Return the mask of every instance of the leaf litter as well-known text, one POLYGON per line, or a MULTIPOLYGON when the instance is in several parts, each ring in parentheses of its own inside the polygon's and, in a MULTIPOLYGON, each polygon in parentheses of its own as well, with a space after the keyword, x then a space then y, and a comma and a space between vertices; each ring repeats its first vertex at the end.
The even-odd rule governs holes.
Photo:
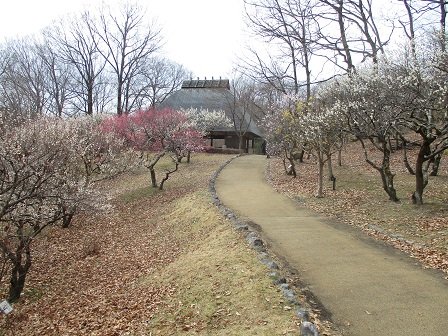
MULTIPOLYGON (((189 167, 182 169, 167 182, 165 191, 158 193, 151 192, 148 172, 131 173, 111 181, 103 181, 99 188, 112 198, 112 206, 107 213, 78 213, 68 230, 55 226, 33 244, 33 263, 22 298, 14 307, 14 312, 1 320, 0 331, 5 335, 165 335, 169 334, 238 335, 261 334, 284 335, 298 333, 300 321, 287 307, 280 292, 266 275, 266 270, 257 260, 256 253, 248 247, 243 237, 231 228, 212 204, 207 190, 209 180, 218 167, 228 160, 230 156, 201 154, 194 157, 189 167)), ((310 308, 313 320, 319 327, 322 335, 338 335, 330 322, 320 319, 318 310, 310 308)), ((7 283, 0 285, 2 296, 6 297, 7 283)), ((300 294, 304 306, 311 307, 300 294)))
MULTIPOLYGON (((423 195, 424 206, 413 205, 410 198, 415 186, 415 176, 410 175, 402 163, 403 155, 402 151, 396 151, 392 154, 391 161, 392 170, 396 175, 394 180, 400 200, 397 204, 389 200, 382 188, 379 173, 366 163, 358 143, 350 143, 342 154, 342 167, 333 162, 334 175, 336 176, 336 190, 332 190, 332 182, 326 181, 324 187, 324 198, 315 198, 317 183, 317 166, 312 157, 307 158, 304 163, 298 163, 297 169, 298 175, 296 179, 286 175, 280 157, 269 160, 266 172, 268 180, 275 189, 299 201, 309 208, 328 216, 342 220, 363 230, 370 235, 387 242, 404 251, 421 262, 424 267, 438 269, 448 274, 448 159, 443 157, 439 171, 439 176, 431 177, 423 195)), ((414 163, 417 149, 408 150, 409 161, 414 163)), ((379 156, 373 150, 368 153, 373 159, 380 160, 379 156)))

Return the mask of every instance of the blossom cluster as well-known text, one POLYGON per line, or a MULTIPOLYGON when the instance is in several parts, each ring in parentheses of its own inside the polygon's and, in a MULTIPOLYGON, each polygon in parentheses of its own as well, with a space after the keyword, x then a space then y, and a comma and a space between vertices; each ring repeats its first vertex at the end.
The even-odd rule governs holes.
POLYGON ((43 117, 18 124, 3 124, 0 138, 0 247, 4 253, 4 267, 0 279, 4 276, 7 270, 11 270, 10 300, 16 300, 20 295, 28 269, 31 265, 31 241, 45 229, 62 222, 66 227, 76 211, 104 204, 105 199, 95 189, 92 182, 101 176, 114 174, 125 169, 120 167, 121 161, 116 159, 123 155, 123 144, 117 139, 100 131, 100 121, 90 117, 66 120, 53 117, 43 117))

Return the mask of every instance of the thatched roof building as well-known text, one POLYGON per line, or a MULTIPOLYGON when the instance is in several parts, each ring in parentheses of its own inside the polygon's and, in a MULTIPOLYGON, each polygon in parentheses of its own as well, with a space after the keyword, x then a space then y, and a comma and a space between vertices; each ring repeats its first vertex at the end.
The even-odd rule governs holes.
POLYGON ((240 136, 242 139, 242 149, 246 152, 251 152, 254 146, 254 138, 260 138, 261 133, 250 116, 250 111, 246 111, 237 104, 235 98, 230 89, 230 84, 228 79, 210 80, 201 80, 185 80, 181 88, 165 99, 161 106, 163 108, 168 107, 176 110, 185 109, 196 109, 200 110, 207 109, 210 111, 217 110, 221 110, 225 112, 228 118, 234 122, 234 127, 221 127, 208 130, 208 136, 211 146, 218 147, 239 148, 240 136))

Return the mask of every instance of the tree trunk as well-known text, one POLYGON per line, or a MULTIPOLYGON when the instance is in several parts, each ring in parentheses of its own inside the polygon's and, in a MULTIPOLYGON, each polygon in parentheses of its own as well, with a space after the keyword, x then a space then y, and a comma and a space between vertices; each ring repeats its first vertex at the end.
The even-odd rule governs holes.
POLYGON ((21 242, 16 251, 16 256, 13 261, 13 267, 11 273, 9 293, 8 301, 12 303, 20 299, 20 296, 24 288, 25 284, 26 276, 28 271, 31 266, 31 256, 29 247, 26 242, 21 242), (22 266, 23 258, 23 253, 25 253, 25 261, 22 266))
POLYGON ((117 115, 121 115, 123 114, 122 103, 122 87, 123 83, 121 77, 120 77, 118 81, 117 96, 117 115))
POLYGON ((336 10, 338 15, 338 21, 341 40, 343 46, 343 50, 345 61, 347 64, 347 72, 350 76, 355 70, 351 55, 351 50, 348 44, 346 33, 347 35, 345 24, 344 25, 345 20, 343 12, 343 3, 341 0, 338 7, 335 7, 336 10))
POLYGON ((178 170, 178 167, 179 163, 175 160, 173 158, 174 165, 175 163, 175 168, 173 170, 169 170, 165 173, 165 177, 162 180, 159 187, 159 190, 163 190, 163 188, 165 181, 167 181, 170 175, 178 170))
POLYGON ((318 182, 316 198, 323 198, 323 180, 324 172, 323 174, 324 168, 324 164, 323 153, 318 153, 318 164, 319 168, 318 175, 318 182))
POLYGON ((328 179, 329 181, 333 181, 335 177, 334 177, 332 165, 332 154, 330 153, 331 154, 327 154, 328 168, 328 179))
POLYGON ((427 173, 424 168, 424 162, 426 161, 425 157, 430 154, 430 146, 431 142, 424 140, 417 156, 415 173, 416 179, 416 183, 415 190, 412 196, 412 200, 414 204, 421 205, 423 204, 423 192, 425 187, 427 183, 427 173))
POLYGON ((286 158, 282 158, 283 165, 285 172, 285 174, 289 175, 288 174, 288 169, 286 165, 286 158))
POLYGON ((87 82, 87 115, 93 115, 93 107, 94 103, 93 102, 94 86, 93 79, 89 79, 87 82))
POLYGON ((382 176, 383 188, 389 196, 392 201, 396 202, 400 201, 399 200, 396 194, 396 190, 395 190, 393 181, 395 174, 392 174, 390 167, 390 153, 391 153, 388 147, 387 148, 387 143, 383 143, 383 159, 381 175, 382 176))
POLYGON ((287 173, 287 175, 291 175, 295 178, 297 177, 297 173, 296 173, 294 157, 291 149, 289 153, 288 152, 288 151, 285 147, 285 155, 286 159, 290 162, 290 164, 288 168, 286 168, 285 160, 283 161, 284 163, 285 169, 287 173))
POLYGON ((151 184, 153 188, 156 188, 157 187, 156 174, 154 168, 155 167, 150 167, 149 170, 150 170, 151 184))
POLYGON ((62 226, 64 228, 68 228, 73 218, 74 214, 74 212, 69 212, 71 213, 64 213, 62 219, 63 221, 62 226))
POLYGON ((243 136, 239 136, 239 140, 238 149, 240 149, 240 151, 243 147, 243 140, 244 140, 243 136))
POLYGON ((391 200, 395 202, 396 202, 400 201, 396 194, 396 191, 393 185, 393 182, 394 174, 391 174, 390 171, 381 171, 380 169, 380 173, 382 180, 383 188, 386 192, 391 200))
MULTIPOLYGON (((366 162, 368 163, 375 169, 379 172, 382 180, 382 184, 383 188, 386 192, 391 200, 397 203, 399 200, 396 194, 396 191, 394 187, 393 181, 395 174, 392 174, 390 167, 390 151, 388 148, 388 141, 381 141, 381 151, 383 154, 382 165, 380 166, 376 165, 373 161, 369 159, 366 147, 364 141, 360 138, 358 138, 362 145, 366 162)), ((377 141, 371 137, 369 140, 372 142, 377 141)))
POLYGON ((72 207, 69 211, 66 206, 62 206, 62 227, 64 228, 68 228, 71 222, 76 211, 76 207, 72 207))
POLYGON ((295 179, 297 177, 296 168, 295 169, 295 164, 294 160, 292 156, 288 156, 290 157, 287 157, 290 163, 290 164, 288 171, 288 175, 292 175, 295 179))
POLYGON ((409 163, 407 155, 406 141, 405 143, 404 141, 403 146, 403 153, 404 157, 403 158, 404 164, 408 171, 411 175, 415 175, 415 172, 409 163))
MULTIPOLYGON (((157 188, 156 173, 154 168, 158 161, 167 153, 163 151, 163 152, 158 153, 149 163, 150 164, 145 165, 150 171, 151 183, 153 188, 157 188)), ((147 156, 147 159, 145 160, 149 160, 147 156)))
POLYGON ((298 159, 300 163, 303 163, 304 161, 304 156, 305 152, 303 148, 302 148, 298 159))
POLYGON ((343 148, 342 146, 338 148, 338 166, 341 167, 342 165, 342 152, 343 148))
POLYGON ((438 172, 442 158, 443 152, 441 152, 435 156, 433 164, 432 169, 429 175, 432 176, 437 176, 438 174, 438 172))

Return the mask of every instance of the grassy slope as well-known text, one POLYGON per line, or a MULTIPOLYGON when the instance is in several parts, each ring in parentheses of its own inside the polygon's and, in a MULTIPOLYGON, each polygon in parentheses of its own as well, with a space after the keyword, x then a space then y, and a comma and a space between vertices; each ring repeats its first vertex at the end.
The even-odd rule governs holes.
POLYGON ((255 252, 247 249, 246 243, 239 234, 229 227, 216 210, 207 203, 207 196, 202 192, 197 192, 177 201, 173 210, 169 215, 171 225, 175 226, 182 222, 182 231, 175 230, 173 234, 179 234, 178 238, 185 250, 181 254, 175 261, 156 273, 142 279, 143 284, 156 282, 166 286, 176 287, 170 300, 163 305, 164 313, 151 321, 150 325, 154 335, 164 335, 181 333, 183 331, 201 332, 205 335, 262 335, 270 333, 279 334, 295 328, 295 323, 291 313, 283 309, 285 305, 276 289, 272 288, 272 281, 266 276, 267 270, 257 262, 255 252))
MULTIPOLYGON (((17 335, 184 335, 196 334, 209 335, 283 335, 297 332, 299 321, 284 301, 281 293, 266 275, 267 269, 257 261, 257 252, 248 248, 245 239, 226 222, 211 202, 207 187, 211 176, 230 156, 204 154, 194 156, 190 165, 182 164, 180 171, 167 181, 165 191, 159 192, 151 188, 147 171, 120 177, 101 186, 102 190, 112 198, 113 210, 103 213, 78 215, 69 229, 55 228, 34 243, 33 265, 23 296, 8 319, 1 319, 0 334, 17 335)), ((7 284, 3 283, 0 288, 4 297, 7 284)))

